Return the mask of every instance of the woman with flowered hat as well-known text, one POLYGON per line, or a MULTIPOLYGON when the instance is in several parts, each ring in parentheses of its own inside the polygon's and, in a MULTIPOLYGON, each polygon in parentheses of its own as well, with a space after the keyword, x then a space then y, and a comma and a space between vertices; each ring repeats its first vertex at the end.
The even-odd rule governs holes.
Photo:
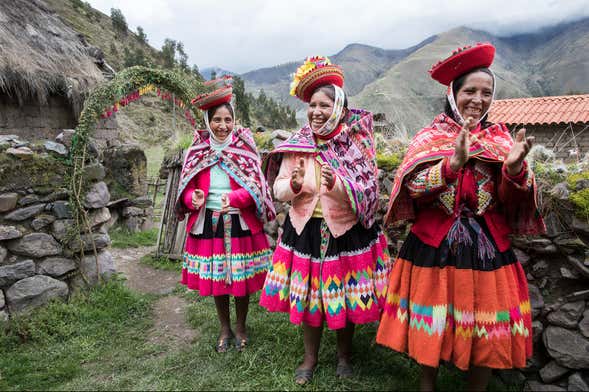
POLYGON ((374 223, 378 200, 377 170, 372 130, 372 114, 367 111, 347 108, 347 98, 342 88, 344 80, 343 71, 324 57, 307 58, 294 77, 291 93, 307 104, 308 124, 271 152, 264 162, 265 172, 276 199, 292 203, 273 257, 273 265, 267 277, 261 297, 260 304, 271 312, 289 312, 291 324, 303 324, 304 334, 305 358, 295 372, 295 381, 300 384, 310 381, 316 366, 323 324, 337 332, 337 376, 351 377, 351 347, 354 325, 378 321, 384 301, 386 277, 389 269, 389 259, 386 240, 379 227, 374 223))
POLYGON ((385 222, 414 221, 411 230, 399 253, 390 276, 386 303, 377 336, 377 342, 400 352, 406 352, 422 366, 421 389, 433 390, 439 361, 450 361, 463 370, 469 370, 469 389, 480 390, 486 387, 492 369, 524 368, 532 349, 532 333, 529 297, 526 276, 511 247, 508 234, 538 234, 544 231, 544 225, 536 206, 536 191, 534 177, 524 160, 533 143, 533 137, 525 137, 525 130, 519 130, 514 141, 504 123, 492 124, 486 119, 496 88, 496 80, 490 68, 496 50, 490 43, 460 48, 448 58, 431 67, 430 75, 448 88, 446 110, 435 118, 432 124, 418 132, 412 140, 405 158, 397 172, 385 222))
POLYGON ((213 296, 221 326, 221 330, 216 347, 217 352, 226 352, 235 336, 237 350, 242 351, 248 343, 246 320, 250 295, 262 288, 271 258, 271 251, 263 227, 263 222, 274 219, 275 213, 269 190, 261 169, 259 156, 250 129, 235 127, 235 111, 231 104, 232 92, 231 77, 225 77, 207 83, 218 89, 197 97, 191 102, 202 110, 207 130, 195 132, 194 140, 186 155, 182 171, 176 202, 176 212, 181 220, 188 213, 186 242, 181 283, 191 289, 198 290, 201 296, 213 296), (230 325, 229 296, 235 297, 236 309, 236 327, 234 335, 230 325))

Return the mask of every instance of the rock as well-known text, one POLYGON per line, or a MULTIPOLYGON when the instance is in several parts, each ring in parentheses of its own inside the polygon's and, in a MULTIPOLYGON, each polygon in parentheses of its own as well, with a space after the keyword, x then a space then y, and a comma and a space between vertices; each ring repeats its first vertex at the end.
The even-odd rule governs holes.
POLYGON ((576 255, 571 255, 573 256, 567 256, 567 260, 572 267, 583 276, 586 278, 589 278, 589 267, 584 265, 584 257, 582 258, 576 255))
POLYGON ((579 219, 578 217, 574 216, 571 224, 572 228, 575 232, 583 234, 587 236, 589 236, 589 223, 587 220, 579 219))
POLYGON ((573 280, 580 279, 581 277, 579 273, 575 270, 571 270, 565 267, 561 267, 560 270, 561 276, 565 279, 569 279, 573 280))
POLYGON ((0 135, 0 143, 5 142, 9 142, 18 143, 20 142, 17 135, 11 134, 9 135, 0 135))
POLYGON ((551 238, 553 238, 561 234, 566 231, 562 224, 559 216, 554 212, 550 212, 544 216, 544 220, 546 228, 546 235, 551 238))
POLYGON ((533 318, 535 318, 541 311, 544 306, 544 300, 539 288, 534 285, 529 284, 529 292, 533 318))
POLYGON ((72 211, 70 205, 68 201, 63 201, 59 200, 61 201, 55 201, 52 205, 52 210, 57 219, 71 219, 72 217, 72 211))
POLYGON ((69 196, 69 192, 66 188, 62 188, 53 191, 46 196, 46 197, 41 200, 44 202, 54 202, 58 200, 67 200, 69 196))
POLYGON ((577 251, 581 251, 587 248, 587 246, 579 237, 572 238, 565 236, 561 236, 554 239, 554 241, 558 246, 560 250, 567 254, 571 254, 577 251))
POLYGON ((568 373, 570 370, 557 364, 556 361, 550 361, 546 366, 541 369, 539 373, 542 380, 546 383, 550 383, 559 379, 568 373))
POLYGON ((88 208, 101 208, 106 206, 110 200, 110 194, 107 186, 105 182, 99 182, 94 185, 86 195, 84 205, 88 208))
POLYGON ((66 283, 44 275, 37 275, 20 280, 10 287, 6 292, 6 298, 10 312, 20 312, 27 311, 45 304, 55 298, 66 299, 69 291, 66 283))
POLYGON ((589 367, 589 341, 579 333, 563 328, 554 326, 550 326, 545 329, 543 337, 544 344, 550 356, 556 360, 559 365, 574 369, 583 369, 589 367))
POLYGON ((56 220, 55 216, 43 214, 38 216, 32 221, 31 225, 34 230, 37 231, 46 226, 52 223, 56 220))
POLYGON ((283 226, 286 219, 286 214, 284 213, 280 213, 276 215, 276 219, 277 223, 281 226, 283 226))
POLYGON ((17 157, 23 159, 30 159, 34 153, 33 152, 30 148, 26 147, 20 147, 16 148, 7 148, 6 153, 17 157))
POLYGON ((119 184, 116 186, 111 186, 114 198, 126 197, 130 194, 137 197, 144 196, 147 192, 147 160, 144 152, 139 146, 133 145, 124 145, 116 147, 109 148, 103 151, 104 157, 103 162, 107 173, 106 178, 109 184, 119 184), (123 194, 116 190, 123 189, 127 194, 123 194))
POLYGON ((9 320, 9 316, 7 312, 5 311, 0 311, 0 322, 7 322, 9 320))
POLYGON ((3 193, 5 194, 0 194, 0 212, 4 212, 9 211, 15 208, 17 204, 18 197, 18 193, 3 193))
POLYGON ((549 191, 550 195, 558 199, 563 200, 567 200, 569 197, 569 192, 568 187, 566 182, 562 182, 557 184, 549 191))
POLYGON ((108 234, 100 233, 82 234, 79 238, 77 237, 73 239, 69 242, 68 246, 73 252, 77 253, 82 249, 86 252, 93 251, 95 245, 97 250, 104 248, 110 245, 110 239, 108 234), (92 240, 92 239, 94 240, 94 245, 92 240))
POLYGON ((543 238, 537 238, 531 240, 529 246, 530 249, 539 254, 554 254, 558 252, 557 247, 550 240, 543 238))
POLYGON ((14 239, 22 237, 22 232, 15 227, 13 226, 8 226, 0 225, 0 241, 14 239))
POLYGON ((134 233, 138 233, 141 229, 141 227, 143 222, 143 218, 135 216, 129 216, 125 221, 125 226, 129 232, 134 233))
POLYGON ((279 140, 284 141, 286 140, 292 136, 292 133, 288 131, 278 129, 278 130, 273 131, 270 136, 271 136, 272 139, 281 139, 279 140))
POLYGON ((555 385, 551 385, 543 384, 537 381, 532 380, 528 380, 525 386, 524 387, 524 391, 535 392, 556 392, 565 391, 567 390, 563 388, 555 385))
POLYGON ((21 279, 29 277, 35 275, 35 263, 31 260, 24 260, 16 263, 0 266, 0 287, 6 287, 21 279))
POLYGON ((89 215, 89 222, 91 227, 95 227, 99 225, 109 221, 111 218, 110 212, 108 208, 104 207, 103 208, 91 211, 89 215))
POLYGON ((2 264, 5 260, 8 253, 5 247, 0 246, 0 264, 2 264))
POLYGON ((536 343, 541 339, 544 328, 542 322, 538 320, 534 320, 532 323, 533 335, 533 342, 536 343))
POLYGON ((1 289, 0 292, 0 309, 4 308, 5 304, 5 298, 4 293, 1 289))
POLYGON ((74 260, 66 258, 60 257, 49 257, 38 263, 37 268, 37 273, 43 275, 48 275, 54 277, 58 277, 63 275, 71 271, 76 269, 76 265, 74 260))
POLYGON ((69 229, 74 223, 75 222, 71 219, 64 219, 60 220, 56 220, 56 221, 52 223, 52 233, 55 238, 60 241, 64 241, 66 238, 68 234, 69 229))
POLYGON ((59 143, 62 144, 69 149, 72 145, 72 140, 75 133, 75 130, 69 129, 65 129, 59 134, 58 134, 55 140, 59 143))
POLYGON ((59 155, 63 156, 67 156, 68 154, 68 150, 65 145, 58 143, 50 141, 46 141, 44 144, 44 148, 49 151, 55 152, 59 155))
POLYGON ((31 206, 18 209, 13 211, 5 216, 5 220, 18 221, 22 221, 30 218, 38 214, 45 209, 45 204, 37 204, 31 206))
POLYGON ((540 277, 545 276, 549 268, 549 265, 547 261, 543 260, 539 260, 539 261, 533 264, 532 267, 532 274, 536 277, 540 277))
POLYGON ((272 145, 276 148, 277 147, 284 142, 284 140, 278 139, 272 139, 271 141, 272 145))
POLYGON ((51 235, 43 233, 33 233, 24 236, 17 240, 13 240, 7 243, 7 248, 14 254, 35 258, 40 258, 40 257, 57 255, 62 252, 62 247, 51 235))
POLYGON ((586 337, 587 338, 589 338, 589 308, 586 308, 584 312, 581 320, 579 324, 579 329, 582 335, 586 337))
POLYGON ((143 211, 141 208, 129 206, 130 207, 124 207, 122 211, 122 215, 125 217, 134 216, 143 216, 143 211))
POLYGON ((136 207, 144 209, 151 207, 152 207, 153 204, 151 198, 147 196, 144 196, 131 200, 131 204, 136 207))
POLYGON ((84 174, 85 178, 89 181, 100 181, 104 179, 105 177, 105 169, 103 165, 97 162, 89 165, 85 166, 84 170, 84 174))
POLYGON ((269 245, 270 248, 273 249, 275 248, 276 244, 276 240, 272 237, 268 235, 266 235, 269 245))
POLYGON ((264 231, 268 234, 273 237, 275 237, 279 226, 277 221, 275 220, 272 221, 265 224, 264 225, 264 231))
POLYGON ((585 377, 579 372, 577 372, 568 377, 568 386, 567 390, 570 391, 589 391, 589 381, 587 376, 585 377))
POLYGON ((22 206, 26 206, 32 204, 37 203, 40 201, 40 197, 38 195, 34 194, 30 194, 23 197, 18 201, 18 205, 22 206))
POLYGON ((97 265, 98 265, 98 270, 102 279, 107 280, 116 272, 114 265, 114 261, 111 253, 107 251, 98 253, 98 264, 94 255, 85 256, 80 263, 80 271, 86 278, 91 285, 94 285, 98 283, 97 265))
POLYGON ((393 182, 388 179, 389 178, 384 178, 383 182, 382 183, 387 194, 391 194, 393 185, 393 182))
POLYGON ((589 299, 589 289, 587 290, 583 290, 574 292, 570 294, 565 297, 566 301, 571 302, 573 302, 579 300, 585 300, 589 299))

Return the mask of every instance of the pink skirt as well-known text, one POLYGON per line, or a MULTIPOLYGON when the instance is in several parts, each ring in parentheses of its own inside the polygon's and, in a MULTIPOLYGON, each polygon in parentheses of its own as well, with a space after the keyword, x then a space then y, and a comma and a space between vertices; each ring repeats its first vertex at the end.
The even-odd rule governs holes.
POLYGON ((201 296, 218 296, 222 295, 245 296, 260 290, 263 286, 272 255, 266 236, 263 231, 252 235, 250 230, 243 230, 240 225, 238 215, 230 215, 224 219, 222 214, 217 220, 213 215, 213 211, 206 210, 204 230, 202 234, 197 235, 189 234, 186 241, 182 272, 181 283, 190 289, 197 290, 201 296))

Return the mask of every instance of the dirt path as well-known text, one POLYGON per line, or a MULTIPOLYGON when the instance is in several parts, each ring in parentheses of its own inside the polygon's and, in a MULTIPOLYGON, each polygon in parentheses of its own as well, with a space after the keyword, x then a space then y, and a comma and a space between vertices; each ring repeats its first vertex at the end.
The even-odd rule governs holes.
POLYGON ((149 342, 170 347, 179 347, 184 343, 191 343, 199 334, 186 323, 186 312, 187 302, 182 298, 171 294, 174 290, 179 278, 178 273, 164 270, 158 270, 140 263, 140 257, 153 251, 155 247, 142 247, 140 248, 111 249, 117 271, 123 274, 127 279, 126 283, 128 287, 142 293, 161 295, 154 305, 154 326, 149 333, 149 342))

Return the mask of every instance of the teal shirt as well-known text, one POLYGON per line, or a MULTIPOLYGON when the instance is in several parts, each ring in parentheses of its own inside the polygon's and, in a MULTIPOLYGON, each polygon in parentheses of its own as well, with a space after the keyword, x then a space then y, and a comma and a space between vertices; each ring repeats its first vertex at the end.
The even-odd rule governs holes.
POLYGON ((221 201, 222 195, 227 194, 231 192, 230 181, 229 176, 218 165, 211 166, 210 173, 210 183, 209 192, 206 199, 206 208, 211 209, 216 211, 220 211, 222 206, 221 201))

